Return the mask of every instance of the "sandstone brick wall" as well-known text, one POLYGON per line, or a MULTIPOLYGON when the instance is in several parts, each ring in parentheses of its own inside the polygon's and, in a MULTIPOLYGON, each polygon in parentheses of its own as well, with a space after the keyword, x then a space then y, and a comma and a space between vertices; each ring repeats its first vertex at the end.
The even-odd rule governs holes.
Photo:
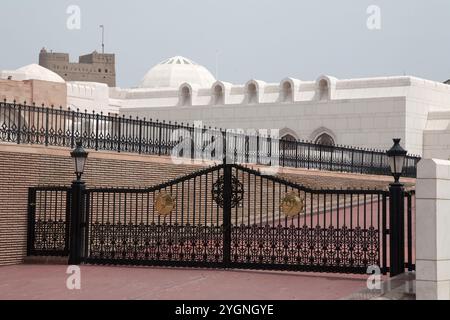
MULTIPOLYGON (((27 205, 28 187, 43 185, 69 185, 73 179, 73 165, 69 155, 69 150, 64 149, 6 145, 0 144, 0 265, 15 264, 21 263, 26 255, 27 205)), ((149 186, 198 170, 200 166, 192 165, 177 166, 169 162, 147 157, 91 152, 86 167, 85 180, 88 186, 149 186)))
POLYGON ((39 56, 39 64, 44 67, 58 74, 66 81, 84 81, 104 83, 111 87, 116 87, 115 54, 109 54, 93 53, 85 55, 79 57, 79 63, 70 62, 69 54, 65 53, 57 53, 44 51, 42 50, 39 56))

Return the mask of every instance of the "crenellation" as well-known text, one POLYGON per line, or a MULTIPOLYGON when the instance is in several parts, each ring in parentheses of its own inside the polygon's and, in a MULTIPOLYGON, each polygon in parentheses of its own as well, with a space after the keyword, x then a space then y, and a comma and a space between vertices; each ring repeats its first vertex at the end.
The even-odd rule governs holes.
POLYGON ((44 48, 40 51, 39 58, 39 65, 40 65, 58 74, 66 81, 80 81, 104 83, 111 87, 116 87, 115 54, 105 54, 94 52, 86 55, 80 56, 78 63, 70 62, 69 54, 65 53, 59 53, 49 52, 44 48))

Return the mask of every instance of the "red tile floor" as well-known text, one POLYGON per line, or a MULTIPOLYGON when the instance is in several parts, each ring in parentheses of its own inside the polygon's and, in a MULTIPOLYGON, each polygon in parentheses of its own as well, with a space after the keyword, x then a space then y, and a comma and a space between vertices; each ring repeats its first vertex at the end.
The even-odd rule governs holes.
POLYGON ((235 300, 324 299, 341 299, 366 288, 367 275, 353 275, 283 272, 234 270, 177 269, 171 268, 139 267, 127 267, 81 266, 81 290, 69 290, 66 286, 66 281, 69 276, 66 272, 68 266, 60 265, 19 265, 0 267, 0 299, 4 300, 27 299, 85 299, 89 300, 98 299, 177 300, 235 300))

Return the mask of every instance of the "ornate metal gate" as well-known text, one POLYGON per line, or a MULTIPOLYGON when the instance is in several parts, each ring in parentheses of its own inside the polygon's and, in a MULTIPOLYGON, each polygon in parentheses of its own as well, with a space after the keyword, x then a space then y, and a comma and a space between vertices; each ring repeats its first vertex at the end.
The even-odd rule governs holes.
POLYGON ((383 265, 382 251, 387 246, 382 237, 382 231, 386 224, 385 206, 387 194, 383 191, 365 190, 313 190, 274 176, 265 176, 258 172, 244 167, 233 166, 231 174, 240 180, 244 190, 241 204, 233 208, 231 214, 231 266, 239 268, 277 269, 313 271, 365 273, 370 265, 383 265))
POLYGON ((67 187, 55 187, 46 187, 30 188, 28 196, 28 223, 27 256, 67 256, 69 253, 70 209, 71 189, 67 187))
MULTIPOLYGON (((80 229, 77 239, 80 243, 81 252, 70 252, 86 263, 97 264, 119 264, 289 270, 355 273, 366 273, 368 266, 377 265, 383 273, 388 272, 393 258, 389 249, 391 238, 389 205, 389 192, 384 190, 314 190, 276 176, 269 176, 249 168, 234 164, 224 164, 196 172, 160 185, 145 189, 105 188, 86 189, 83 193, 80 229)), ((30 207, 29 254, 44 254, 50 250, 55 255, 67 255, 69 237, 70 193, 67 189, 31 188, 30 193, 30 204, 36 203, 36 195, 43 197, 35 208, 30 207), (61 198, 57 203, 52 200, 50 192, 60 192, 61 198), (54 244, 48 239, 56 239, 54 244)), ((413 238, 413 193, 405 193, 405 266, 410 270, 414 269, 413 238)))
POLYGON ((224 175, 222 166, 196 172, 192 174, 149 189, 90 189, 86 191, 86 214, 88 222, 86 226, 86 244, 83 258, 86 263, 185 266, 224 266, 224 244, 223 209, 215 203, 211 188, 224 175))
POLYGON ((386 258, 381 254, 386 245, 381 232, 386 225, 386 192, 369 190, 312 190, 273 176, 265 176, 258 172, 236 165, 223 165, 201 171, 150 189, 87 189, 86 194, 86 243, 83 258, 87 263, 219 267, 347 272, 365 273, 369 265, 381 265, 386 258))

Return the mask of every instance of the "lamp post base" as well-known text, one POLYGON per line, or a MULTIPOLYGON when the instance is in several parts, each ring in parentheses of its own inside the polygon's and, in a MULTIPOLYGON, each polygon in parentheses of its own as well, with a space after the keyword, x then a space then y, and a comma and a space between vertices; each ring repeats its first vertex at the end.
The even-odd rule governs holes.
POLYGON ((390 249, 390 276, 392 277, 405 272, 405 256, 404 223, 404 185, 398 182, 395 182, 389 186, 390 196, 390 203, 389 218, 390 223, 389 227, 390 249))
POLYGON ((77 265, 81 263, 82 252, 81 251, 83 238, 81 224, 84 219, 84 209, 85 187, 85 183, 81 180, 76 180, 72 182, 71 191, 71 198, 70 241, 69 265, 77 265))

